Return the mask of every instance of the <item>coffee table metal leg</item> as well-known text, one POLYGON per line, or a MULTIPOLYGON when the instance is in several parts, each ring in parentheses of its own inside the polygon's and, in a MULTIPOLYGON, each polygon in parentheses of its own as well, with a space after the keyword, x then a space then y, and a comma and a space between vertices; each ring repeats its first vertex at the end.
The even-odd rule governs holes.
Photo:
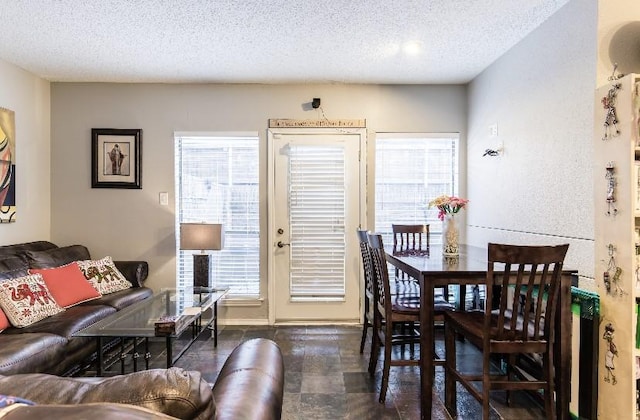
POLYGON ((96 372, 97 376, 101 376, 102 374, 103 359, 102 346, 102 338, 98 336, 96 340, 97 344, 96 372))
POLYGON ((136 372, 138 371, 138 361, 139 355, 137 347, 138 343, 138 339, 134 337, 133 342, 132 358, 133 360, 133 371, 136 372))
POLYGON ((218 307, 217 301, 216 301, 213 306, 213 323, 214 343, 214 347, 217 347, 218 325, 218 316, 217 305, 218 307))
POLYGON ((149 368, 149 363, 151 356, 151 354, 149 350, 149 339, 147 338, 143 339, 145 340, 145 367, 147 371, 149 368))
POLYGON ((171 343, 172 338, 168 335, 166 338, 166 347, 167 357, 166 364, 167 368, 168 368, 172 367, 173 363, 173 359, 172 342, 171 343))
POLYGON ((125 361, 126 357, 125 346, 125 338, 121 336, 120 341, 120 358, 121 374, 124 375, 125 373, 125 361))

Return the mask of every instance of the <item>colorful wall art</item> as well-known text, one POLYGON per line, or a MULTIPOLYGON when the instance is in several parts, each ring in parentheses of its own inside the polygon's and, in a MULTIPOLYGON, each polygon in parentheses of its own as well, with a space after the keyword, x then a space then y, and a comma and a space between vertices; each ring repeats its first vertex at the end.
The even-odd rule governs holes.
POLYGON ((15 143, 15 112, 4 108, 0 108, 0 224, 5 223, 16 222, 16 171, 15 164, 16 160, 15 143))

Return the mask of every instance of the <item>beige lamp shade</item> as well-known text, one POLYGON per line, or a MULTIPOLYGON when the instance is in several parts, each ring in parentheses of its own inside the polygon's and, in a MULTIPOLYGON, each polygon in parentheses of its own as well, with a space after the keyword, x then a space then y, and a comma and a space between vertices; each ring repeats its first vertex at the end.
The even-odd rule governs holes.
POLYGON ((223 249, 224 243, 224 232, 222 224, 192 223, 182 223, 180 226, 180 249, 185 250, 219 250, 223 249))

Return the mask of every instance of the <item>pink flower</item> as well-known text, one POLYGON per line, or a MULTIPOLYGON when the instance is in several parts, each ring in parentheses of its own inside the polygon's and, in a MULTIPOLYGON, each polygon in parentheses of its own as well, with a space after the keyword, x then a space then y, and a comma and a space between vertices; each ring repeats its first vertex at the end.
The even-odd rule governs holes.
POLYGON ((468 204, 469 200, 454 196, 442 195, 437 197, 429 202, 429 208, 433 207, 437 207, 439 209, 438 218, 440 220, 444 220, 446 214, 456 214, 468 204))

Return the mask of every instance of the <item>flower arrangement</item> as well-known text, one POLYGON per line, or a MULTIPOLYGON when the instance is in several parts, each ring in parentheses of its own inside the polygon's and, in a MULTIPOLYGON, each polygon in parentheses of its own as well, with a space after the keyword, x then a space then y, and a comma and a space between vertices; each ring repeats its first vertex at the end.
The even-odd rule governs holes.
POLYGON ((465 207, 470 200, 454 196, 442 195, 430 201, 428 205, 429 208, 436 207, 440 210, 438 216, 439 220, 444 220, 446 214, 455 214, 465 207))

